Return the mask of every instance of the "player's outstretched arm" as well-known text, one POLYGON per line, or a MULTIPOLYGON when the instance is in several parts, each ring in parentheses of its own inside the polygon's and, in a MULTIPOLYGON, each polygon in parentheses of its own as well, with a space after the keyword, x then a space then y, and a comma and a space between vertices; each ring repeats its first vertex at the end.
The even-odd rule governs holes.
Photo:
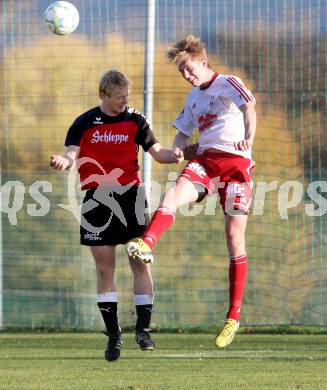
POLYGON ((178 149, 183 150, 184 158, 186 160, 191 160, 197 157, 197 150, 199 146, 199 143, 188 145, 188 142, 190 137, 179 131, 175 137, 173 145, 173 148, 177 148, 178 149))
POLYGON ((235 149, 245 151, 251 148, 253 144, 255 135, 256 127, 256 114, 254 106, 254 104, 250 102, 240 106, 240 108, 241 112, 242 110, 245 129, 245 139, 234 144, 235 148, 235 149))
POLYGON ((66 152, 63 156, 61 155, 57 155, 55 154, 50 157, 50 166, 57 170, 69 170, 73 168, 77 159, 78 159, 79 154, 80 150, 80 147, 72 145, 68 147, 66 152))
POLYGON ((148 151, 155 160, 160 163, 164 164, 177 163, 181 163, 184 159, 183 152, 182 150, 174 149, 176 148, 172 149, 163 148, 161 144, 159 143, 155 143, 148 151))

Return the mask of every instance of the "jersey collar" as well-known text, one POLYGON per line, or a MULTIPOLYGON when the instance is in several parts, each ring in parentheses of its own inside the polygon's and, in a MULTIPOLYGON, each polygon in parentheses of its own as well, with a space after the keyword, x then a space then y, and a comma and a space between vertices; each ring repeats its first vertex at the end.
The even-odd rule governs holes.
POLYGON ((211 79, 207 82, 203 84, 199 87, 200 89, 201 90, 205 90, 209 88, 217 77, 218 77, 219 73, 217 72, 215 72, 211 79))

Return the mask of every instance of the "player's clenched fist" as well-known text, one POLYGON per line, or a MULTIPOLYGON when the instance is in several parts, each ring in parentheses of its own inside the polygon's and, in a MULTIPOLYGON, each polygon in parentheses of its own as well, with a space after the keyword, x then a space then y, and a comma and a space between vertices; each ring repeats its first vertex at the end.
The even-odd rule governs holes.
POLYGON ((181 163, 184 159, 184 155, 183 150, 177 147, 175 147, 172 151, 172 155, 173 161, 177 163, 181 163))
POLYGON ((252 141, 245 139, 244 140, 237 142, 234 143, 234 146, 236 150, 246 151, 248 150, 252 147, 253 143, 252 141))
POLYGON ((65 170, 69 167, 70 163, 68 159, 60 155, 52 155, 50 158, 50 166, 57 170, 65 170))

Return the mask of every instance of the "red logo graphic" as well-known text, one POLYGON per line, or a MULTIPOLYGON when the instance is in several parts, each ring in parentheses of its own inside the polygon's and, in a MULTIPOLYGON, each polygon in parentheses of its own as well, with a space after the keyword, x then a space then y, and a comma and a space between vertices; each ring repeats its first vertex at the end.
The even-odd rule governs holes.
POLYGON ((206 128, 210 127, 213 122, 217 119, 217 115, 216 114, 212 114, 206 113, 208 114, 201 115, 199 118, 199 131, 201 132, 205 130, 206 128))

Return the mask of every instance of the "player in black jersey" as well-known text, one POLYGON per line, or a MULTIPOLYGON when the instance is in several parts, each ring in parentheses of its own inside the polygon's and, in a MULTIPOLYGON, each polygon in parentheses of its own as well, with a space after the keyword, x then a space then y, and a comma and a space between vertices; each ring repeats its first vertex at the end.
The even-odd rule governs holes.
MULTIPOLYGON (((158 163, 180 163, 183 159, 183 152, 163 148, 157 140, 144 116, 128 106, 130 92, 129 81, 125 75, 118 71, 110 70, 101 77, 99 85, 99 95, 102 102, 100 106, 91 109, 77 118, 68 130, 65 143, 67 149, 64 155, 51 155, 50 164, 56 170, 70 170, 76 165, 80 175, 81 187, 86 192, 82 207, 81 224, 80 228, 81 244, 89 246, 95 261, 97 276, 97 300, 109 337, 104 357, 109 361, 119 360, 121 347, 121 334, 117 313, 118 295, 114 279, 115 269, 115 249, 118 244, 124 244, 132 238, 142 236, 146 226, 145 208, 146 200, 139 175, 138 152, 140 144, 158 163)), ((135 329, 137 343, 142 350, 153 350, 155 345, 149 334, 149 328, 153 303, 153 283, 149 264, 144 264, 129 260, 134 278, 134 290, 137 319, 135 329)))

